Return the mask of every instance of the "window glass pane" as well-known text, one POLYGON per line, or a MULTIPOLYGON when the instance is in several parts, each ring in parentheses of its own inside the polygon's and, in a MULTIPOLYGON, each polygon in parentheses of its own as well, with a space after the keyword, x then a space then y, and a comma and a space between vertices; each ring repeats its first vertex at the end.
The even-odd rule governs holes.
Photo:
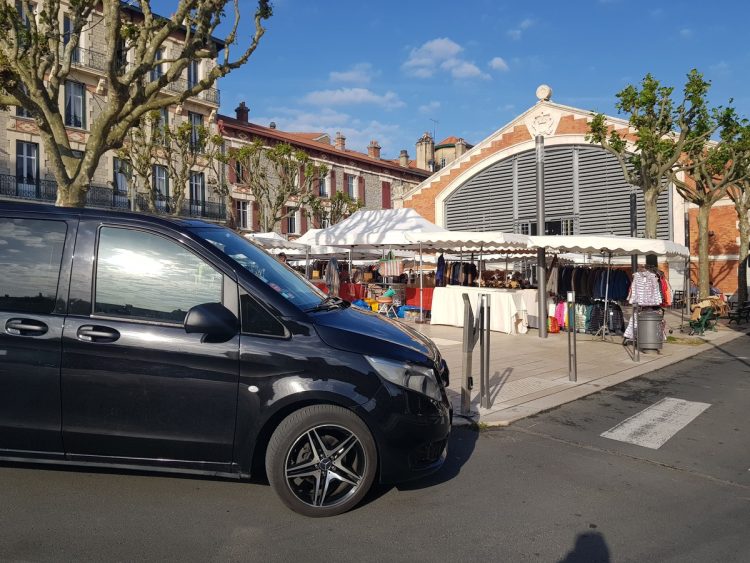
POLYGON ((276 336, 284 336, 284 328, 277 319, 256 302, 253 298, 246 294, 240 296, 241 312, 242 332, 254 334, 276 336))
POLYGON ((157 235, 133 230, 114 228, 102 228, 100 232, 96 279, 95 313, 128 318, 178 323, 182 323, 188 310, 197 304, 222 302, 222 275, 184 247, 157 235))
POLYGON ((265 283, 301 309, 305 309, 319 304, 326 295, 297 273, 231 230, 223 228, 194 228, 192 232, 218 248, 234 260, 243 268, 265 283))
POLYGON ((60 221, 35 220, 0 218, 0 297, 0 310, 45 314, 51 313, 55 304, 60 267, 67 227, 65 223, 60 221))

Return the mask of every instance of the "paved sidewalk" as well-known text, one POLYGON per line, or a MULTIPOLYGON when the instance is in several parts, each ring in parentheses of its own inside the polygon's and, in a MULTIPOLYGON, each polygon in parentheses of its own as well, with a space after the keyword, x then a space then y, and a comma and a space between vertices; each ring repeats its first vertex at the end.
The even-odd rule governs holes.
POLYGON ((496 332, 491 332, 490 367, 490 387, 491 407, 487 409, 479 408, 479 342, 474 349, 472 372, 474 383, 471 405, 472 417, 461 416, 460 393, 462 377, 462 341, 463 329, 450 326, 408 323, 434 340, 450 368, 451 378, 448 394, 454 406, 454 425, 477 423, 493 426, 504 426, 518 420, 563 404, 677 362, 747 334, 750 326, 734 325, 729 329, 722 320, 717 332, 709 331, 702 337, 692 337, 680 332, 680 315, 673 311, 667 311, 667 322, 677 343, 665 343, 660 355, 656 352, 640 353, 640 362, 633 362, 631 346, 627 348, 622 345, 622 336, 616 336, 607 341, 595 340, 591 335, 577 334, 578 376, 576 382, 570 382, 568 375, 568 336, 566 332, 548 335, 548 339, 540 339, 536 330, 520 335, 509 335, 496 332))

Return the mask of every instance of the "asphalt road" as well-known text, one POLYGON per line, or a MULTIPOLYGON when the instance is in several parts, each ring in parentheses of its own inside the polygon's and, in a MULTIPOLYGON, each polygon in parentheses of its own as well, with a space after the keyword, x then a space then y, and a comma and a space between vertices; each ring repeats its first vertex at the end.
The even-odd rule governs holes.
POLYGON ((0 560, 45 561, 232 561, 540 561, 544 562, 651 561, 750 561, 750 337, 745 336, 724 347, 500 430, 481 432, 457 429, 453 432, 447 466, 430 480, 378 491, 362 506, 348 514, 325 520, 301 518, 284 508, 265 484, 103 471, 83 471, 0 464, 0 560), (605 438, 599 435, 666 397, 711 405, 656 450, 605 438))

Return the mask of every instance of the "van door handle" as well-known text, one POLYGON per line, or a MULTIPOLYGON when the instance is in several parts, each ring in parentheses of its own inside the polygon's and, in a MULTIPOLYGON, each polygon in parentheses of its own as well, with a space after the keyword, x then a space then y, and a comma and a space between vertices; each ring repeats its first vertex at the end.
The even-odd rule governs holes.
POLYGON ((23 336, 40 336, 46 334, 48 330, 48 326, 44 323, 33 319, 11 318, 6 322, 5 327, 7 333, 12 335, 23 336))
POLYGON ((77 331, 77 336, 79 340, 90 342, 113 342, 119 339, 120 334, 117 330, 107 327, 91 325, 82 325, 77 331))

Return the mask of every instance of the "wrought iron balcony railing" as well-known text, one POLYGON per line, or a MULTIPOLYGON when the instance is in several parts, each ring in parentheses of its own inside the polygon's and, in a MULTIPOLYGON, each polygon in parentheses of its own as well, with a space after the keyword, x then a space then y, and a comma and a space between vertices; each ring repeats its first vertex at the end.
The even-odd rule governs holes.
MULTIPOLYGON (((12 175, 0 175, 0 199, 12 199, 32 201, 43 203, 55 203, 57 194, 57 183, 53 180, 41 180, 30 178, 18 178, 12 175)), ((213 221, 226 221, 226 207, 220 198, 208 198, 203 201, 185 200, 176 214, 173 199, 159 195, 155 203, 155 212, 185 217, 201 218, 213 221)), ((151 212, 148 195, 144 194, 135 194, 135 207, 131 207, 131 201, 126 192, 117 190, 106 186, 90 185, 86 200, 86 206, 91 207, 126 211, 133 209, 138 211, 151 212)))

